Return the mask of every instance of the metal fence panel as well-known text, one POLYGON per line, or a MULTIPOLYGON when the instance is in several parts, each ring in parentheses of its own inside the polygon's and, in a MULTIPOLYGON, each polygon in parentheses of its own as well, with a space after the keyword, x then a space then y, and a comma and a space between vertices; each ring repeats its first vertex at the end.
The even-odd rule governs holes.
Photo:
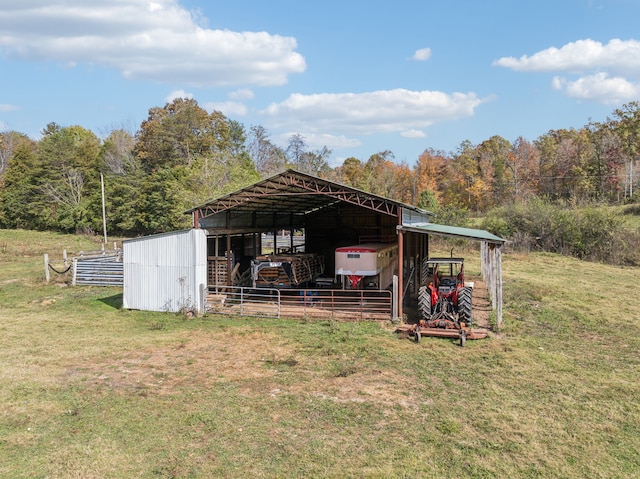
POLYGON ((122 286, 123 282, 124 272, 122 258, 122 254, 118 252, 113 254, 107 254, 95 257, 85 258, 80 257, 73 260, 72 271, 72 285, 118 286, 122 286))
POLYGON ((206 311, 210 313, 248 316, 333 319, 348 321, 381 320, 390 320, 392 311, 392 293, 388 291, 354 290, 245 288, 246 287, 221 287, 210 290, 207 296, 206 311))

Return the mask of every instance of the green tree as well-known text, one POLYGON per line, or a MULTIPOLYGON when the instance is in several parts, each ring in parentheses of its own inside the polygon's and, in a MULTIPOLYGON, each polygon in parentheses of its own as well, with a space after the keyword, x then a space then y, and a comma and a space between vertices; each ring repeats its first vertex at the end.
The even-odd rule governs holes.
POLYGON ((34 144, 26 135, 14 131, 0 132, 0 179, 4 172, 9 165, 15 151, 18 146, 24 143, 34 144))
POLYGON ((192 220, 183 212, 192 206, 183 193, 183 186, 187 171, 185 167, 163 168, 145 177, 142 187, 141 196, 138 202, 139 208, 139 224, 144 233, 158 233, 188 228, 192 220))
POLYGON ((38 162, 35 143, 25 142, 17 146, 11 157, 8 165, 0 182, 0 225, 5 228, 43 229, 47 227, 47 223, 44 212, 38 199, 41 194, 38 178, 42 172, 40 163, 38 162))
POLYGON ((510 177, 511 172, 507 167, 509 160, 509 153, 512 148, 510 142, 499 136, 496 135, 478 145, 476 155, 478 166, 480 176, 489 187, 490 196, 484 198, 484 202, 483 209, 489 207, 502 204, 508 200, 512 200, 513 194, 511 190, 513 183, 510 177))
POLYGON ((343 161, 343 164, 335 169, 336 177, 337 181, 344 184, 361 190, 365 190, 367 186, 367 180, 365 176, 365 169, 363 163, 358 159, 354 157, 350 157, 343 161))
POLYGON ((91 211, 91 197, 100 195, 99 177, 100 169, 100 141, 92 132, 79 126, 63 127, 51 127, 40 142, 38 150, 38 158, 43 172, 37 180, 42 193, 41 198, 44 209, 48 211, 49 228, 72 232, 90 232, 96 215, 100 216, 99 210, 91 211))
POLYGON ((147 120, 143 121, 136 137, 135 152, 144 169, 148 173, 152 173, 162 168, 169 168, 181 165, 191 165, 195 158, 209 155, 213 150, 226 147, 229 140, 229 127, 223 115, 217 111, 210 115, 192 99, 177 98, 163 107, 150 108, 147 120))
POLYGON ((365 177, 365 190, 377 195, 390 198, 394 190, 395 170, 393 161, 395 158, 394 154, 389 150, 385 150, 372 155, 364 165, 365 177))
POLYGON ((478 163, 476 160, 476 146, 468 140, 464 140, 458 147, 452 158, 452 161, 448 162, 442 172, 438 187, 441 197, 442 204, 461 204, 465 205, 470 209, 477 211, 484 207, 483 200, 486 193, 486 186, 481 176, 478 163))
POLYGON ((433 212, 439 207, 439 203, 438 198, 435 192, 428 189, 421 192, 416 206, 425 210, 433 212))
MULTIPOLYGON (((135 137, 122 128, 112 131, 104 141, 102 146, 100 155, 102 162, 101 168, 104 177, 107 229, 111 234, 124 235, 138 235, 146 232, 143 225, 142 206, 142 188, 146 175, 139 160, 135 154, 135 137)), ((102 205, 97 203, 98 198, 94 196, 93 210, 97 211, 102 205)), ((96 229, 102 227, 96 224, 96 229)))
MULTIPOLYGON (((139 196, 135 202, 138 208, 134 224, 129 223, 129 227, 139 228, 148 233, 155 233, 188 226, 190 220, 183 212, 209 199, 256 181, 260 178, 246 148, 247 137, 243 125, 238 122, 227 119, 222 113, 215 111, 209 114, 193 100, 179 98, 161 108, 149 109, 149 118, 143 122, 136 136, 134 151, 144 174, 140 182, 139 196)), ((121 211, 126 211, 128 205, 120 204, 121 211)))

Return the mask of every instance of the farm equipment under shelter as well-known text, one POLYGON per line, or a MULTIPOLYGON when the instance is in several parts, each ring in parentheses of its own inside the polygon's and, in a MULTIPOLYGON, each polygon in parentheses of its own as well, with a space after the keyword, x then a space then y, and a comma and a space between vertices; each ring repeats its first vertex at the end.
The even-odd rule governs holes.
POLYGON ((252 280, 254 287, 289 288, 301 287, 313 281, 324 272, 324 257, 309 253, 295 253, 297 254, 277 255, 265 255, 256 257, 252 262, 251 267, 252 280))
POLYGON ((418 293, 418 309, 421 317, 416 324, 401 327, 396 331, 406 333, 412 336, 417 343, 423 336, 454 338, 459 338, 461 347, 465 345, 467 339, 481 339, 487 337, 487 330, 472 329, 473 321, 472 299, 473 283, 465 283, 464 276, 464 258, 431 258, 425 261, 424 270, 426 274, 418 293))

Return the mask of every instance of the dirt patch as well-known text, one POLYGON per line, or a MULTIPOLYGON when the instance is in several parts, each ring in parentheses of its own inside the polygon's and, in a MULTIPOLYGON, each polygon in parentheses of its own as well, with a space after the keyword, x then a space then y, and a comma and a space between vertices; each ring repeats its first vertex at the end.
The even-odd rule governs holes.
POLYGON ((132 351, 105 359, 87 361, 68 370, 63 380, 76 382, 88 388, 102 388, 127 394, 152 395, 177 395, 196 390, 205 390, 219 383, 230 383, 235 385, 239 394, 249 397, 275 397, 283 395, 329 399, 339 402, 371 402, 376 404, 409 406, 423 404, 424 398, 408 397, 411 379, 391 371, 374 370, 368 363, 355 364, 348 358, 326 357, 310 357, 296 351, 295 345, 284 344, 279 337, 263 333, 247 332, 240 335, 225 332, 186 337, 176 344, 132 351), (347 373, 341 375, 334 365, 343 362, 354 365, 347 373))
POLYGON ((289 354, 274 338, 264 334, 253 333, 240 336, 224 333, 185 337, 175 345, 141 349, 97 362, 91 361, 86 364, 76 366, 69 372, 69 376, 81 379, 83 383, 97 387, 104 386, 118 390, 141 391, 158 394, 176 394, 185 388, 193 386, 204 388, 209 384, 260 378, 274 374, 259 366, 264 356, 289 354))
POLYGON ((492 309, 488 289, 486 282, 479 280, 474 280, 474 285, 472 297, 473 313, 473 319, 476 326, 482 328, 489 328, 490 324, 489 323, 490 314, 492 309))

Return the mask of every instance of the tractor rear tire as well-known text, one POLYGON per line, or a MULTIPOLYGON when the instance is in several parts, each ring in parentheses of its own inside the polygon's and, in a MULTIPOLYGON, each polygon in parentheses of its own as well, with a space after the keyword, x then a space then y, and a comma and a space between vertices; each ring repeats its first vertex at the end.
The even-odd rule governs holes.
POLYGON ((458 295, 458 320, 465 323, 469 328, 472 324, 473 319, 472 316, 472 288, 468 287, 464 287, 459 290, 458 295))
POLYGON ((432 315, 431 295, 431 291, 428 287, 424 286, 419 288, 418 295, 418 307, 420 315, 424 319, 430 319, 432 315))

